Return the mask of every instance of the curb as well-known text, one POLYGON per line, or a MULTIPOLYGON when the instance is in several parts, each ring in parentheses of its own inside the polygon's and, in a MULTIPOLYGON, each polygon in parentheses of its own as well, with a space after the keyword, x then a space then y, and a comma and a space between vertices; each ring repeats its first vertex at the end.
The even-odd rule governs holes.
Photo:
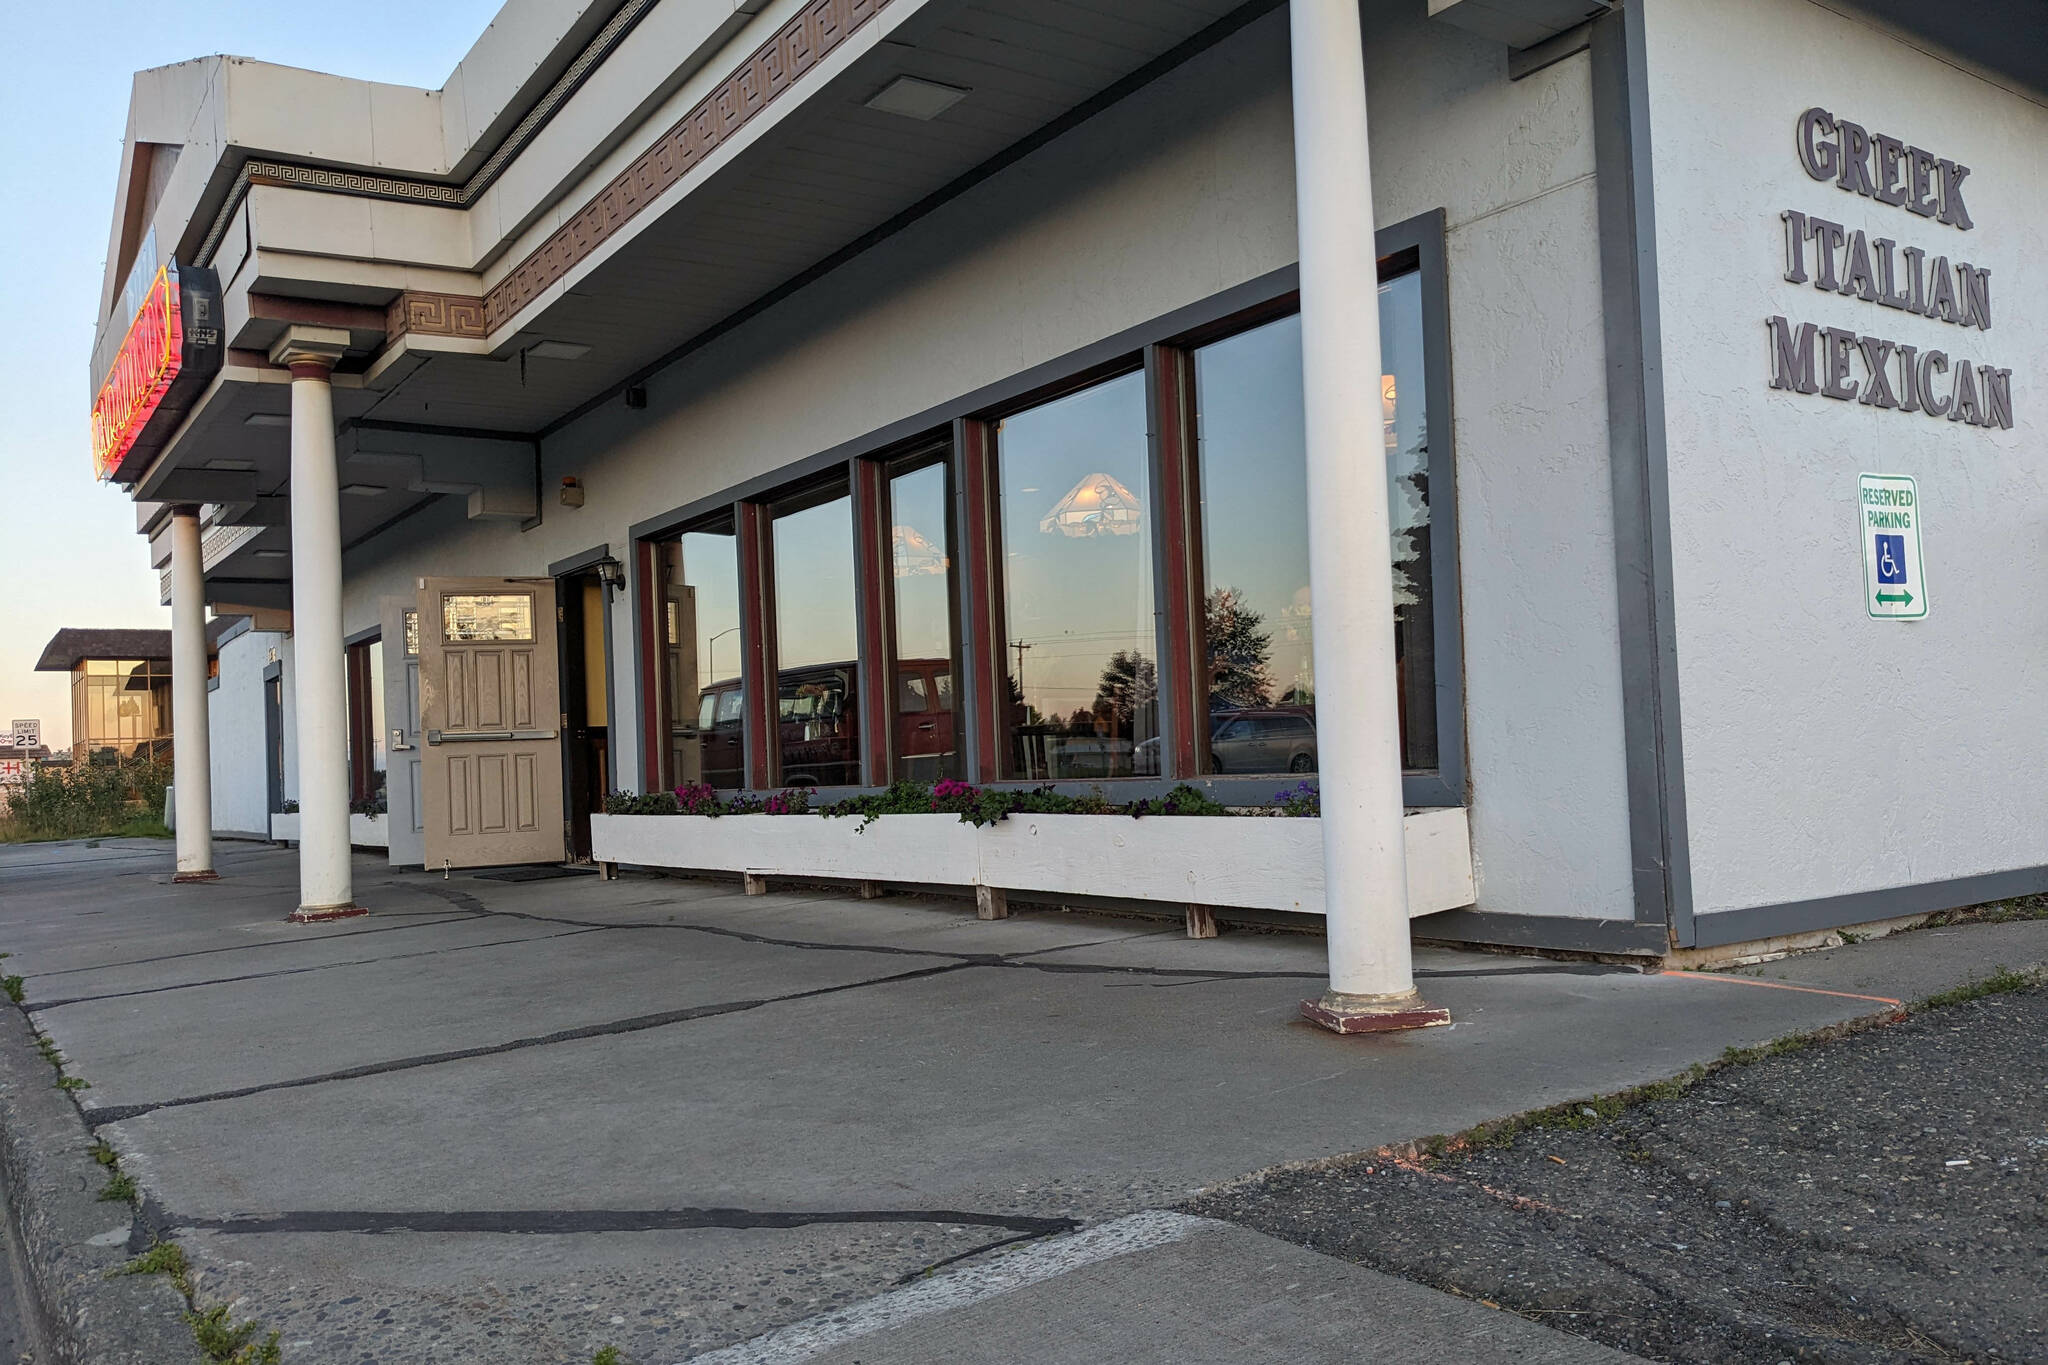
POLYGON ((93 1144, 76 1104, 54 1085, 54 1069, 39 1055, 25 1008, 0 1009, 0 1172, 27 1279, 24 1307, 36 1315, 41 1333, 58 1365, 197 1365, 202 1360, 186 1322, 184 1297, 159 1276, 107 1276, 126 1262, 136 1215, 131 1206, 97 1200, 107 1172, 90 1155, 93 1144), (124 1234, 111 1245, 94 1245, 92 1239, 114 1232, 124 1234))

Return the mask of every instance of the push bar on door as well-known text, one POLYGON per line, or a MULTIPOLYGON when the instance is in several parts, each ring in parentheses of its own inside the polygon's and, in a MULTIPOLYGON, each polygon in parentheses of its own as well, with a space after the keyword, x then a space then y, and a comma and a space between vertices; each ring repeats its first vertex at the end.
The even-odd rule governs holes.
POLYGON ((426 738, 428 745, 462 742, 508 742, 553 740, 559 737, 558 729, 484 732, 464 732, 446 733, 440 730, 428 730, 426 738))

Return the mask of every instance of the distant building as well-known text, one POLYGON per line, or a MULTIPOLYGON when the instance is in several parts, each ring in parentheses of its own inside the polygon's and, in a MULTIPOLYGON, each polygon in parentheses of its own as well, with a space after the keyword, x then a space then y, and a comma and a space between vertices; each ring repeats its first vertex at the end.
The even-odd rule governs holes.
MULTIPOLYGON (((168 761, 172 753, 171 632, 166 629, 119 629, 63 628, 50 639, 36 667, 38 671, 71 673, 71 747, 66 757, 73 762, 149 756, 168 761)), ((223 616, 207 624, 210 676, 217 670, 217 651, 222 636, 241 619, 223 616)), ((32 756, 45 760, 53 758, 45 747, 32 756)), ((11 749, 0 748, 0 756, 16 756, 11 749)))

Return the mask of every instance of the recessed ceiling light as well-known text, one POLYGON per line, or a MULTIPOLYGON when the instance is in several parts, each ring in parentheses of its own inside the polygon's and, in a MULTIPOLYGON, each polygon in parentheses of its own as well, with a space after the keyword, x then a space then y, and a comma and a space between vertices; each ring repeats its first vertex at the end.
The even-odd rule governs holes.
POLYGON ((968 94, 968 90, 910 76, 899 76, 867 100, 866 107, 928 122, 952 107, 968 94))
POLYGON ((290 414, 266 413, 250 413, 245 419, 245 425, 253 427, 289 427, 291 423, 290 414))
POLYGON ((208 470, 226 472, 253 472, 257 465, 252 461, 229 459, 214 459, 204 462, 203 467, 208 470))
POLYGON ((577 360, 587 355, 592 349, 590 345, 557 340, 543 340, 528 348, 526 354, 533 358, 556 360, 577 360))
POLYGON ((389 491, 381 486, 359 483, 353 483, 340 486, 339 493, 360 496, 377 496, 389 491))

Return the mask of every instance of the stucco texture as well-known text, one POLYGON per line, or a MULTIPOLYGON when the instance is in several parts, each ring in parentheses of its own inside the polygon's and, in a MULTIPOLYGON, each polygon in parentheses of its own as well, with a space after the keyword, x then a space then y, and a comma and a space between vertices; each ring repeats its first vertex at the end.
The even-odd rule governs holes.
POLYGON ((1704 914, 2048 864, 2048 740, 2039 723, 2048 604, 2038 588, 2048 564, 2042 405, 2035 386, 2048 361, 2040 318, 2048 304, 2048 192, 2039 170, 2048 124, 2045 107, 1876 24, 1809 0, 1648 0, 1646 14, 1684 776, 1696 913, 1704 914), (2012 368, 2016 428, 1999 431, 1773 388, 1765 318, 1778 314, 2012 368), (1980 332, 1785 281, 1782 212, 1790 208, 1993 270, 1994 327, 1980 332), (1967 232, 1808 178, 1795 151, 1795 122, 1812 105, 1970 165, 1966 196, 1977 226, 1967 232), (1865 470, 1918 479, 1930 615, 1915 623, 1867 619, 1856 487, 1865 470))
MULTIPOLYGON (((541 527, 465 521, 460 503, 447 499, 348 554, 345 617, 351 632, 375 623, 379 594, 411 592, 418 575, 543 574, 548 563, 605 543, 624 559, 631 525, 915 415, 1296 261, 1286 21, 1272 14, 649 380, 646 410, 607 405, 546 440, 542 487, 574 474, 588 493, 580 510, 547 503, 541 527)), ((1521 914, 1629 917, 1631 910, 1587 57, 1579 55, 1519 83, 1507 81, 1504 50, 1423 17, 1420 6, 1375 2, 1366 7, 1377 218, 1386 225, 1441 207, 1447 213, 1473 826, 1481 908, 1521 914)), ((614 601, 619 734, 638 734, 628 595, 614 601)), ((620 783, 638 785, 635 745, 617 745, 620 783)))

